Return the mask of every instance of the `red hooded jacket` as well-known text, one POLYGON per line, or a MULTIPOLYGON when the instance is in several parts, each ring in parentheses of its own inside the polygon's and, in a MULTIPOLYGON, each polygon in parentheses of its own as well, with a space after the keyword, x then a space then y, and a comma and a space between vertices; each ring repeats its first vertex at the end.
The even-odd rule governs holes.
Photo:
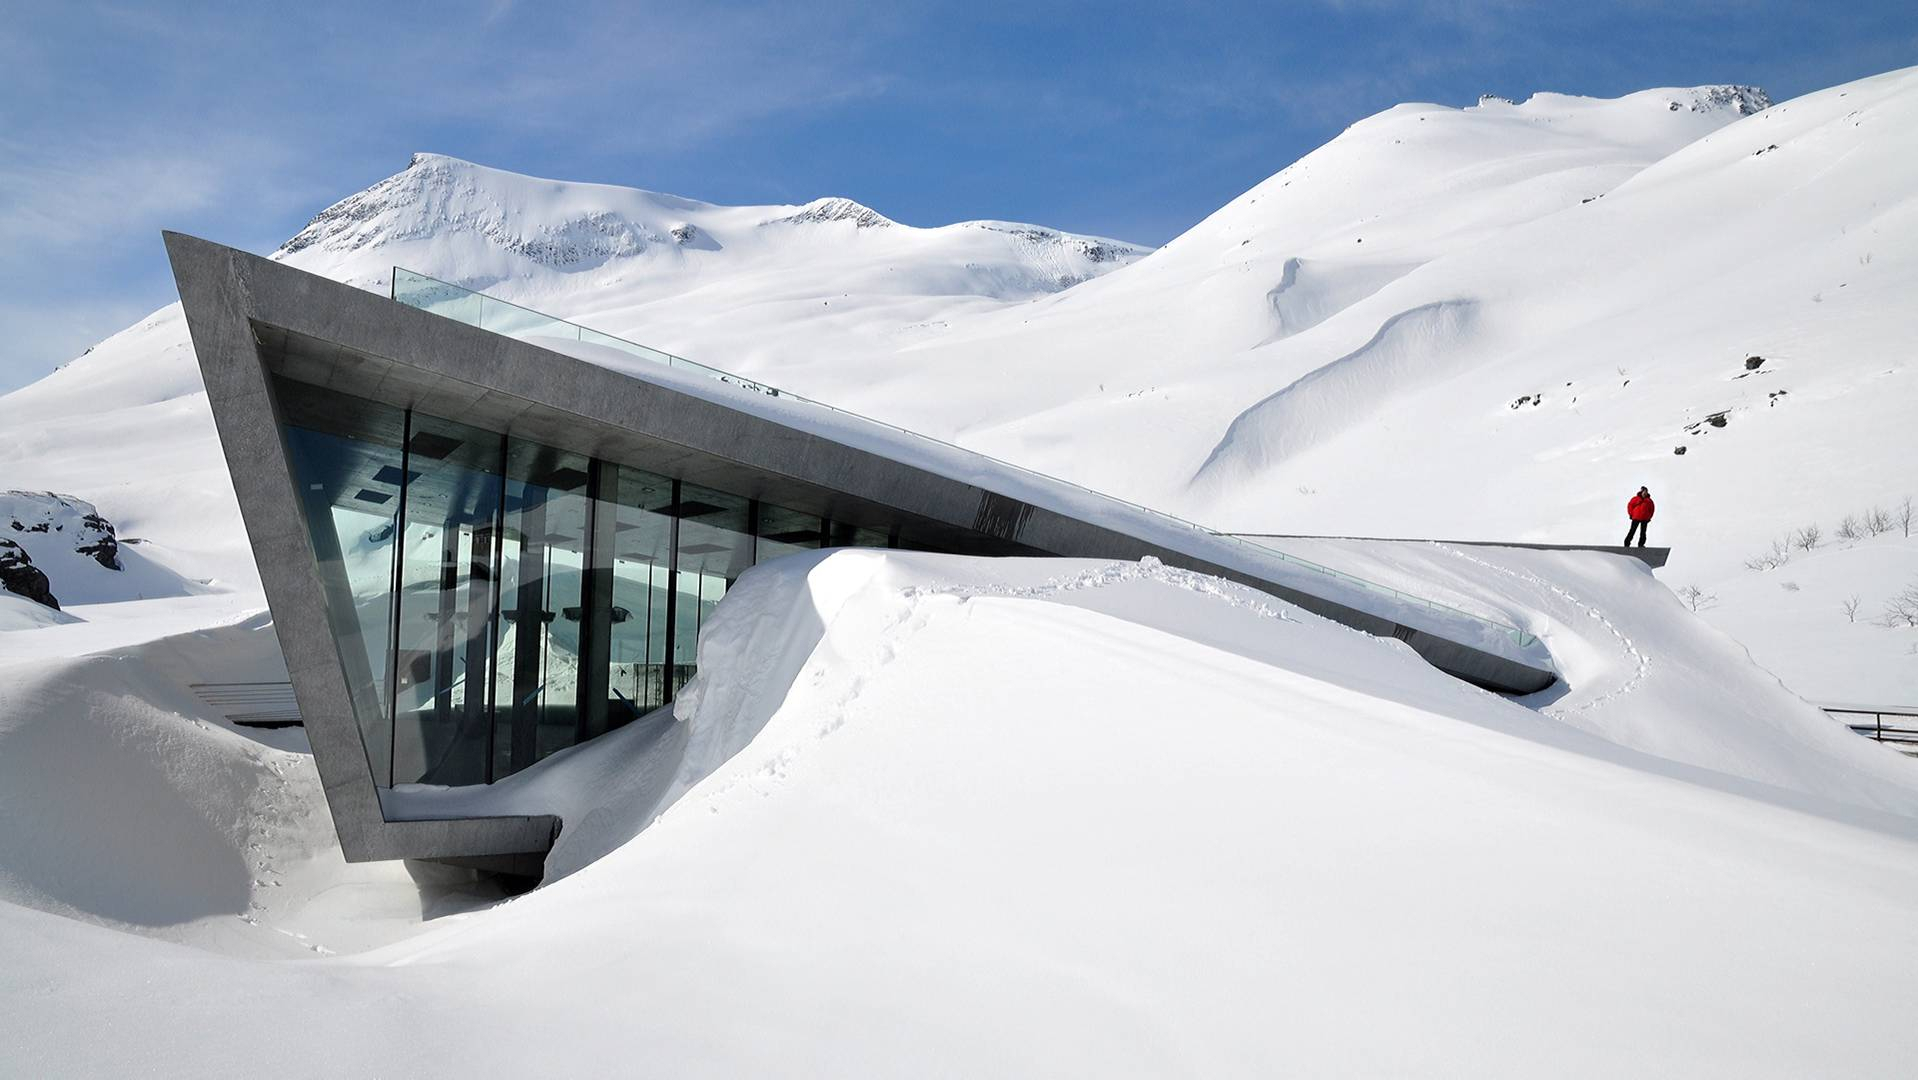
POLYGON ((1648 522, 1652 519, 1655 509, 1654 501, 1647 495, 1639 494, 1633 496, 1627 506, 1628 516, 1631 521, 1638 522, 1648 522))

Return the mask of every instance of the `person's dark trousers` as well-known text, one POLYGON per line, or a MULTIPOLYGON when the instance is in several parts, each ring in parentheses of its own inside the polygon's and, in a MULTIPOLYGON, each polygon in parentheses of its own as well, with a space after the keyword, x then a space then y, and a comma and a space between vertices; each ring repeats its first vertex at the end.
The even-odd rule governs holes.
POLYGON ((1622 546, 1631 546, 1634 535, 1638 537, 1638 547, 1646 546, 1649 522, 1645 521, 1632 521, 1624 542, 1622 546))

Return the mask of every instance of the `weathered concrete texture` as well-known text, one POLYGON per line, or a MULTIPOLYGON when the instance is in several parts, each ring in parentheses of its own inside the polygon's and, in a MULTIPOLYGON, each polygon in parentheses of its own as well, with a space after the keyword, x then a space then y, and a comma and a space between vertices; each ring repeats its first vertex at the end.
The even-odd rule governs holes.
POLYGON ((352 685, 327 619, 323 583, 290 472, 252 326, 253 271, 272 264, 244 253, 169 233, 167 247, 231 476, 327 800, 346 857, 351 861, 540 853, 549 849, 560 823, 544 816, 395 822, 384 820, 354 709, 354 694, 371 695, 374 687, 352 685))
POLYGON ((1098 522, 843 443, 643 377, 617 372, 206 241, 168 232, 167 244, 228 463, 348 858, 491 856, 546 849, 554 823, 547 818, 391 823, 383 820, 354 714, 354 694, 372 694, 370 678, 355 679, 327 627, 323 587, 280 437, 267 375, 275 374, 754 497, 776 492, 778 504, 851 523, 898 527, 908 544, 952 551, 1008 552, 1135 560, 1147 557, 1250 585, 1356 629, 1401 639, 1442 670, 1489 689, 1525 694, 1551 685, 1554 673, 1261 577, 1258 549, 1213 534, 1159 524, 1146 512, 1114 503, 1098 522))

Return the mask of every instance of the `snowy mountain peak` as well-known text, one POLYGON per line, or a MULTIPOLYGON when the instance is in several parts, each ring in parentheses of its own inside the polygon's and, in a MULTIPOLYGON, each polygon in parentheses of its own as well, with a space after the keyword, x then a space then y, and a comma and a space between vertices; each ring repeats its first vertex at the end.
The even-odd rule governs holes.
POLYGON ((1669 103, 1669 110, 1674 111, 1685 109, 1695 112, 1729 111, 1738 116, 1754 115, 1771 107, 1772 101, 1762 88, 1745 85, 1717 85, 1696 87, 1675 95, 1669 103))
POLYGON ((415 153, 406 169, 322 211, 275 254, 282 257, 311 249, 344 253, 395 242, 464 233, 482 238, 488 245, 553 268, 577 268, 643 252, 652 245, 676 243, 670 232, 687 210, 708 205, 637 190, 539 180, 437 154, 415 153), (595 199, 593 192, 620 192, 624 199, 595 199))
POLYGON ((815 200, 807 204, 796 213, 776 219, 773 223, 786 223, 799 224, 850 221, 859 229, 888 227, 898 224, 874 210, 848 198, 840 197, 828 197, 815 200))
POLYGON ((512 173, 437 154, 419 153, 406 169, 326 208, 274 254, 305 269, 378 288, 395 263, 482 289, 502 285, 531 302, 562 277, 585 271, 610 271, 604 283, 644 281, 668 293, 732 270, 760 273, 796 260, 814 277, 830 251, 870 264, 874 258, 939 279, 930 285, 934 295, 974 294, 1014 300, 1060 289, 1141 257, 1147 248, 1018 223, 972 222, 926 229, 905 226, 848 197, 821 197, 803 205, 723 206, 634 188, 548 180, 512 173), (952 276, 970 266, 972 281, 959 284, 952 276))

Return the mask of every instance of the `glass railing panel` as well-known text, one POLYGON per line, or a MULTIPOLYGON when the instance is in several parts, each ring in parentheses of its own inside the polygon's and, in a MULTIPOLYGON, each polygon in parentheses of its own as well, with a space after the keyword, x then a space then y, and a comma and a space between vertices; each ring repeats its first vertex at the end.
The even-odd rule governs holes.
POLYGON ((650 362, 669 366, 674 359, 670 354, 585 327, 580 327, 578 340, 583 344, 610 349, 650 362))
POLYGON ((483 295, 415 272, 395 267, 392 279, 391 294, 393 300, 410 306, 475 326, 481 325, 481 308, 485 299, 483 295))
POLYGON ((526 308, 489 297, 483 297, 479 325, 483 329, 506 336, 527 340, 543 338, 576 341, 580 340, 580 328, 575 324, 526 308))

